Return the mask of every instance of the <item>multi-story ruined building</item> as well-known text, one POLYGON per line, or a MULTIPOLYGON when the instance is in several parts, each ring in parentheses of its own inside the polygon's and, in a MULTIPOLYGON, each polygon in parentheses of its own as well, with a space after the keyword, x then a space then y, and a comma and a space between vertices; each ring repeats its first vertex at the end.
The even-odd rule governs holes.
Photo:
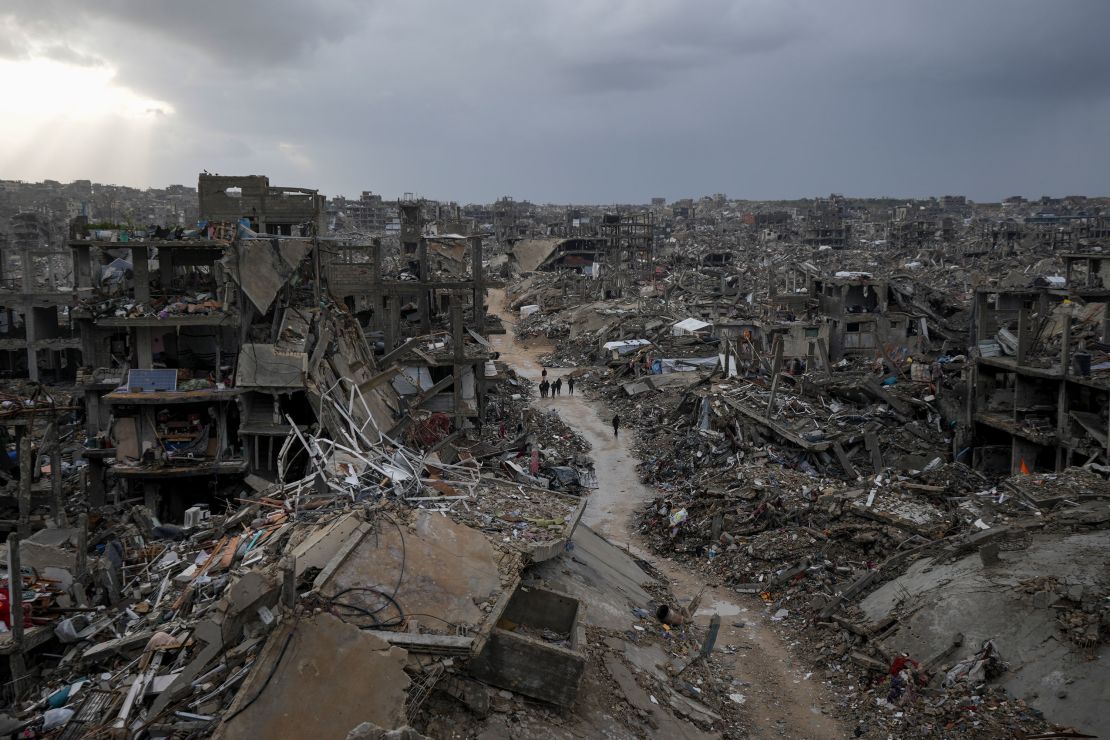
POLYGON ((1076 253, 1063 255, 1067 275, 1033 280, 1027 288, 980 288, 975 292, 971 341, 976 356, 970 374, 967 425, 973 430, 975 442, 969 463, 1005 474, 1057 470, 1088 462, 1110 463, 1110 377, 1106 363, 1092 365, 1092 352, 1110 344, 1110 260, 1100 254, 1076 253))
POLYGON ((265 177, 200 176, 202 229, 178 238, 134 237, 125 231, 71 241, 80 300, 72 313, 79 326, 86 370, 83 387, 90 436, 101 441, 85 455, 90 461, 90 503, 102 502, 104 473, 109 472, 134 495, 142 495, 154 514, 178 519, 192 504, 211 501, 220 479, 274 470, 272 443, 265 460, 249 435, 260 405, 283 437, 290 430, 286 415, 276 413, 283 395, 303 388, 303 376, 287 372, 297 361, 270 351, 274 333, 297 334, 285 310, 298 283, 311 275, 317 226, 321 223, 323 198, 312 190, 271 187, 265 177), (274 386, 273 375, 285 373, 285 383, 274 386), (252 371, 260 364, 268 365, 269 374, 252 371))
POLYGON ((918 353, 928 346, 928 328, 926 318, 916 312, 908 311, 899 304, 888 281, 875 278, 867 273, 839 272, 832 275, 810 274, 810 295, 818 300, 818 310, 830 324, 829 354, 835 359, 852 354, 881 357, 895 356, 902 358, 918 353))
MULTIPOLYGON (((425 235, 424 204, 417 199, 398 201, 401 216, 400 245, 401 269, 390 275, 381 239, 373 239, 370 244, 339 245, 323 270, 330 293, 365 318, 369 335, 380 352, 387 373, 376 382, 389 382, 399 394, 407 412, 441 412, 453 418, 456 427, 483 414, 485 399, 485 377, 490 354, 484 336, 500 327, 489 325, 485 302, 487 282, 483 268, 482 236, 450 234, 433 238, 425 235)), ((398 433, 412 418, 406 415, 399 423, 398 433)))
POLYGON ((846 221, 843 198, 834 194, 827 199, 817 198, 813 207, 805 214, 802 241, 806 246, 842 248, 850 245, 852 237, 852 225, 846 221))
POLYGON ((73 329, 68 312, 73 296, 72 264, 68 252, 58 250, 53 243, 46 222, 36 213, 20 213, 11 218, 7 245, 0 245, 0 373, 10 377, 27 377, 33 380, 60 380, 72 378, 80 362, 80 341, 73 329))

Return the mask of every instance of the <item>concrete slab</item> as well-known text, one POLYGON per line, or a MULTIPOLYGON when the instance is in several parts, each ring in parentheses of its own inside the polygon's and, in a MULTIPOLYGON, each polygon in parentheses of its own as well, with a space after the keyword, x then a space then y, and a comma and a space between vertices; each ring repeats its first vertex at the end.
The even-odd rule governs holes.
POLYGON ((264 738, 279 740, 312 737, 324 740, 344 740, 349 732, 366 721, 384 729, 395 729, 406 725, 404 704, 410 680, 404 671, 407 653, 327 613, 319 613, 308 619, 294 622, 275 632, 229 710, 227 719, 218 729, 214 737, 229 740, 264 738))
POLYGON ((299 578, 308 568, 323 569, 340 551, 343 546, 359 526, 361 522, 352 512, 339 518, 330 525, 313 529, 307 537, 295 547, 292 553, 296 560, 296 574, 299 578))
MULTIPOLYGON (((502 588, 495 552, 483 534, 433 512, 419 511, 412 526, 396 526, 385 520, 380 521, 380 530, 364 537, 319 589, 327 597, 353 588, 341 597, 342 601, 373 609, 383 605, 381 596, 357 590, 366 587, 377 588, 391 595, 406 613, 433 630, 453 632, 445 623, 477 626, 483 623, 486 613, 483 607, 501 594, 502 588)), ((379 613, 380 620, 391 620, 398 616, 396 608, 389 606, 379 613)))
POLYGON ((1103 593, 1110 578, 1105 556, 1110 549, 1110 530, 1070 534, 1036 534, 1027 550, 999 552, 999 562, 986 567, 977 550, 951 563, 939 563, 928 557, 912 564, 904 575, 886 583, 859 604, 870 621, 878 621, 901 603, 900 612, 911 613, 884 642, 893 652, 904 651, 923 661, 949 647, 955 634, 963 633, 965 649, 948 663, 953 663, 970 655, 987 639, 992 639, 1010 668, 997 682, 1015 696, 1028 700, 1050 720, 1101 736, 1110 735, 1110 672, 1107 668, 1107 646, 1103 644, 1086 651, 1069 642, 1057 626, 1058 611, 1050 601, 1028 593, 1021 583, 1048 576, 1103 593))
MULTIPOLYGON (((701 732, 695 727, 676 718, 659 704, 652 702, 651 695, 638 684, 629 668, 612 655, 607 655, 604 660, 606 670, 617 683, 623 695, 631 706, 649 717, 656 730, 656 737, 691 739, 708 738, 713 736, 701 732)), ((661 699, 656 696, 656 702, 661 699)))
POLYGON ((573 549, 558 559, 532 567, 530 574, 544 582, 546 586, 579 599, 587 607, 580 618, 585 624, 611 630, 627 631, 637 619, 631 611, 636 607, 645 608, 652 597, 644 588, 655 584, 655 579, 643 570, 632 556, 614 545, 585 525, 580 524, 572 537, 573 549))
POLYGON ((286 388, 300 386, 307 371, 308 363, 308 354, 302 353, 278 352, 274 344, 244 344, 239 352, 235 380, 236 387, 242 388, 259 387, 286 388))

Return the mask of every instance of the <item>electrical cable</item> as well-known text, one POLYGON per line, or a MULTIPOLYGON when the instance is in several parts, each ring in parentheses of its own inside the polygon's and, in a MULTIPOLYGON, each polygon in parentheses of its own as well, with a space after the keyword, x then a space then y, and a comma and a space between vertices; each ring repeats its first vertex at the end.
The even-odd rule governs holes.
POLYGON ((392 596, 395 598, 402 584, 404 576, 407 556, 407 550, 403 530, 399 525, 388 513, 381 511, 382 515, 391 522, 392 522, 397 529, 402 549, 402 556, 400 570, 397 583, 394 589, 392 596))
POLYGON ((402 607, 396 600, 382 590, 375 587, 362 587, 357 586, 346 588, 325 600, 334 608, 346 609, 370 618, 373 622, 372 628, 383 628, 399 626, 404 623, 406 616, 402 607), (337 597, 350 592, 364 592, 377 594, 385 599, 385 603, 373 610, 353 603, 338 601, 337 597), (391 604, 398 611, 398 617, 384 622, 376 616, 391 604))

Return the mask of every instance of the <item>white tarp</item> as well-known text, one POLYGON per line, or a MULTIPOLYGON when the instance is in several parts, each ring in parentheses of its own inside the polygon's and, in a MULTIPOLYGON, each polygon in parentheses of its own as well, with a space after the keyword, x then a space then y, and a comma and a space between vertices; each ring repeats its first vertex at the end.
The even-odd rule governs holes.
POLYGON ((646 339, 632 339, 630 340, 622 340, 607 342, 603 345, 604 349, 609 352, 614 351, 621 355, 630 353, 642 347, 651 345, 650 341, 646 339))
POLYGON ((672 336, 689 335, 713 326, 709 323, 692 317, 683 320, 672 325, 672 336))
POLYGON ((524 318, 538 312, 541 308, 537 305, 527 305, 520 308, 520 314, 522 318, 524 318))

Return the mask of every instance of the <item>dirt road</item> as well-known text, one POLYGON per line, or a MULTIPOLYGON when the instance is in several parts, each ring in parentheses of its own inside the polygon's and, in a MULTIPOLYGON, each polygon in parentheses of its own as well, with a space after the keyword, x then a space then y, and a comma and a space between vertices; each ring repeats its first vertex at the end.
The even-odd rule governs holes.
MULTIPOLYGON (((719 659, 730 663, 737 684, 734 691, 742 697, 753 727, 753 738, 842 738, 852 736, 832 714, 833 702, 817 675, 793 657, 777 633, 771 629, 769 612, 759 599, 720 587, 710 587, 703 596, 696 620, 706 625, 714 612, 721 616, 721 628, 716 645, 736 648, 733 655, 722 654, 719 659)), ((687 601, 709 584, 701 574, 665 558, 654 556, 643 549, 637 533, 636 514, 642 503, 654 497, 653 491, 640 482, 627 429, 615 439, 608 411, 580 395, 570 396, 565 381, 561 397, 534 400, 537 408, 556 408, 561 417, 591 444, 599 486, 591 495, 583 519, 590 527, 648 561, 666 575, 676 596, 687 601)), ((508 334, 492 336, 493 348, 522 375, 538 382, 542 369, 537 359, 549 351, 551 346, 542 342, 519 343, 513 335, 515 316, 505 307, 503 290, 489 291, 489 310, 503 318, 508 334)), ((552 380, 570 370, 550 368, 547 376, 552 380)))

